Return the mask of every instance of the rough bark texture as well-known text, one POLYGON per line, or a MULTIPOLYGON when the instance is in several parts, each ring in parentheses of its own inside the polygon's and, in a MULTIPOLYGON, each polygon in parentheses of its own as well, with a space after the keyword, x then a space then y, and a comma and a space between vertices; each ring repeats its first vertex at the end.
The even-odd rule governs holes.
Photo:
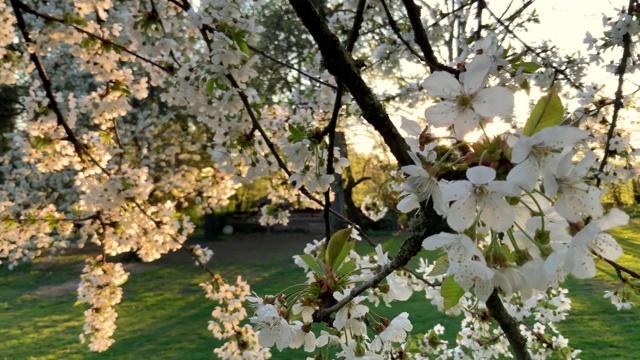
POLYGON ((339 40, 330 30, 314 6, 311 0, 290 0, 290 3, 314 39, 322 54, 327 70, 347 87, 361 109, 364 117, 381 135, 394 156, 402 166, 412 164, 411 159, 408 154, 409 147, 390 119, 386 111, 371 89, 364 81, 361 76, 355 60, 341 44, 339 40))
POLYGON ((490 314, 499 324, 508 340, 514 352, 516 359, 521 360, 530 360, 531 358, 529 351, 527 349, 527 339, 519 332, 519 324, 514 318, 510 316, 503 304, 496 289, 494 291, 487 301, 486 304, 490 314))

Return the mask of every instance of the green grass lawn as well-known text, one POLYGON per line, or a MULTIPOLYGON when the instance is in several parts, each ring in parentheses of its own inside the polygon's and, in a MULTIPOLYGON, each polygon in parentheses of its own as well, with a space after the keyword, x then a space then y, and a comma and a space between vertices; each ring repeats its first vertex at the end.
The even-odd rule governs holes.
MULTIPOLYGON (((212 351, 218 344, 206 328, 215 304, 206 299, 198 284, 208 277, 190 262, 173 258, 150 264, 135 264, 129 269, 132 273, 124 288, 124 300, 117 308, 119 315, 114 346, 103 354, 92 353, 77 341, 82 328, 85 305, 73 306, 76 299, 75 290, 83 264, 84 254, 61 256, 52 264, 43 261, 22 265, 11 271, 4 268, 0 269, 0 359, 214 359, 212 351)), ((605 263, 600 263, 597 281, 579 281, 571 278, 566 284, 574 301, 571 316, 559 326, 571 342, 572 347, 583 349, 582 359, 635 359, 640 351, 640 317, 637 310, 618 312, 603 296, 604 290, 613 290, 615 273, 605 263)), ((304 276, 285 255, 271 261, 266 255, 262 260, 239 264, 226 263, 214 269, 232 281, 239 273, 250 281, 253 290, 260 294, 276 293, 288 284, 300 282, 304 276)), ((380 314, 391 317, 408 310, 416 333, 421 332, 439 323, 445 326, 451 342, 457 331, 458 319, 445 316, 436 311, 420 294, 415 294, 410 300, 393 308, 382 307, 374 310, 380 314)), ((635 218, 629 226, 614 233, 628 254, 621 259, 621 263, 636 270, 640 268, 633 258, 640 259, 640 219, 635 218)), ((280 353, 274 350, 274 359, 305 359, 300 351, 287 351, 280 353)), ((401 239, 393 238, 384 243, 386 249, 395 250, 401 239)), ((216 242, 208 245, 215 250, 216 242)), ((301 249, 290 249, 291 253, 297 252, 301 249)))

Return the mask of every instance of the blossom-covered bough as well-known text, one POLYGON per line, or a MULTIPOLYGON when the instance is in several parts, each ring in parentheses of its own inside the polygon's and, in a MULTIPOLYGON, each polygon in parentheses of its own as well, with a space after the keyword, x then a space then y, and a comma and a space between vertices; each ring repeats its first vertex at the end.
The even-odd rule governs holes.
MULTIPOLYGON (((532 0, 496 16, 498 5, 483 0, 456 2, 450 10, 410 0, 395 4, 382 0, 334 1, 291 0, 289 5, 305 28, 311 46, 301 58, 261 51, 260 39, 265 30, 259 23, 261 1, 224 0, 72 1, 13 0, 0 4, 0 83, 25 89, 20 103, 23 109, 0 167, 0 261, 10 267, 38 256, 97 243, 102 253, 87 260, 78 291, 78 301, 91 305, 82 337, 93 351, 104 351, 111 345, 123 284, 128 277, 121 264, 109 262, 110 257, 134 250, 143 261, 154 261, 168 252, 185 249, 213 278, 202 286, 208 298, 217 303, 208 327, 216 338, 228 341, 214 352, 221 358, 270 359, 271 349, 302 348, 313 358, 368 359, 417 358, 543 358, 555 353, 570 359, 578 354, 554 325, 570 311, 570 301, 561 285, 566 277, 594 278, 597 258, 614 267, 622 284, 605 295, 619 309, 631 308, 630 293, 639 291, 638 273, 615 262, 624 252, 607 230, 627 224, 629 217, 619 209, 604 209, 600 200, 605 185, 637 176, 636 152, 629 139, 632 131, 619 125, 632 116, 634 96, 628 77, 638 69, 639 4, 632 0, 606 19, 602 38, 586 37, 590 57, 562 57, 546 43, 535 47, 520 40, 513 22, 535 20, 535 12, 525 17, 532 0), (289 202, 299 201, 325 210, 326 240, 313 240, 294 261, 307 273, 307 281, 275 295, 252 294, 248 284, 239 277, 233 285, 206 269, 214 251, 185 243, 194 226, 184 210, 195 206, 210 212, 223 205, 236 188, 266 175, 272 178, 270 205, 262 210, 261 224, 287 224, 289 202), (396 208, 411 215, 410 233, 396 254, 388 254, 331 204, 335 196, 331 186, 350 163, 336 142, 337 130, 363 129, 367 123, 378 133, 406 177, 396 208), (410 339, 410 313, 400 311, 394 319, 383 318, 370 309, 381 304, 399 307, 417 291, 446 314, 464 314, 455 345, 441 339, 444 330, 439 324, 422 337, 410 339), (255 70, 258 56, 283 65, 292 84, 284 94, 260 94, 253 84, 269 77, 255 70), (604 68, 616 76, 616 91, 607 95, 604 85, 584 85, 588 62, 599 64, 605 55, 616 58, 604 68), (523 117, 514 115, 514 93, 542 93, 535 106, 523 117), (353 239, 363 238, 375 247, 370 255, 355 252, 353 239), (346 229, 330 229, 331 213, 349 225, 346 229), (440 257, 431 263, 420 256, 423 249, 439 252, 440 257), (393 121, 403 113, 401 134, 393 121), (407 266, 414 257, 421 264, 416 270, 407 266)), ((361 209, 375 221, 388 210, 374 198, 367 198, 361 209)))

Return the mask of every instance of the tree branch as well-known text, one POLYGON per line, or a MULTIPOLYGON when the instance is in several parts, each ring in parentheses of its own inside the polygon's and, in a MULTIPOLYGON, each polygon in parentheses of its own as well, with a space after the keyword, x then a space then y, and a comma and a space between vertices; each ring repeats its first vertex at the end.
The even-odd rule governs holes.
POLYGON ((424 56, 420 55, 402 35, 400 30, 396 22, 391 13, 385 0, 381 0, 382 5, 384 9, 390 26, 393 31, 400 40, 407 48, 410 52, 423 62, 428 63, 424 56))
POLYGON ((637 272, 617 263, 617 262, 614 261, 601 256, 595 252, 593 251, 592 250, 592 254, 603 260, 614 268, 618 274, 619 278, 624 281, 624 280, 626 280, 621 278, 621 272, 623 272, 636 279, 640 279, 640 273, 637 272))
MULTIPOLYGON (((624 108, 624 96, 623 92, 624 80, 627 68, 627 62, 631 55, 631 34, 628 32, 623 35, 623 53, 619 64, 615 72, 618 77, 618 82, 615 94, 614 109, 611 122, 608 130, 604 147, 604 155, 598 169, 598 173, 602 174, 609 158, 613 152, 610 148, 610 143, 614 135, 615 130, 620 112, 620 110, 624 108)), ((634 4, 638 1, 636 0, 629 0, 628 14, 634 17, 635 8, 634 4)), ((601 177, 598 177, 596 181, 596 186, 599 187, 601 183, 601 177)))
POLYGON ((508 313, 501 300, 497 290, 493 292, 486 302, 487 307, 491 316, 498 322, 509 342, 518 360, 530 360, 531 358, 530 354, 527 348, 527 340, 521 333, 519 327, 519 323, 512 317, 508 313))
MULTIPOLYGON (((536 50, 524 41, 511 29, 509 25, 493 13, 493 12, 487 5, 486 9, 493 19, 505 29, 505 31, 515 38, 519 42, 520 42, 527 51, 532 53, 541 58, 545 58, 542 53, 536 50)), ((549 62, 549 63, 544 65, 553 69, 563 77, 567 82, 570 86, 577 90, 583 91, 583 86, 575 82, 567 73, 565 69, 562 69, 549 62)), ((525 6, 529 6, 526 3, 525 6)))
POLYGON ((421 19, 421 8, 412 0, 403 0, 412 28, 413 28, 415 41, 421 49, 425 59, 432 73, 436 71, 446 71, 452 74, 457 75, 459 71, 441 63, 436 57, 427 35, 421 19))
POLYGON ((12 4, 16 3, 19 8, 25 12, 36 16, 48 21, 59 23, 72 28, 79 32, 103 43, 115 47, 137 58, 142 61, 157 67, 170 74, 174 74, 174 69, 161 65, 134 52, 121 45, 99 35, 90 32, 74 24, 70 24, 64 19, 60 18, 34 10, 25 4, 17 0, 12 0, 12 4))
POLYGON ((410 259, 417 255, 422 248, 422 243, 425 238, 429 236, 449 229, 447 224, 443 220, 433 209, 433 205, 429 200, 429 203, 425 204, 420 212, 418 212, 411 222, 412 235, 404 241, 397 253, 390 262, 383 266, 380 272, 376 273, 373 278, 355 287, 341 300, 333 306, 326 308, 317 310, 314 314, 314 321, 326 321, 331 314, 339 310, 356 297, 368 289, 375 287, 391 273, 406 266, 410 259))
POLYGON ((408 165, 413 162, 408 153, 410 149, 390 119, 386 111, 373 92, 361 77, 355 61, 349 53, 340 43, 338 39, 329 29, 327 25, 314 6, 311 0, 288 0, 314 39, 321 52, 327 68, 330 73, 338 78, 349 90, 362 111, 364 117, 382 136, 390 150, 401 166, 408 165))
POLYGON ((249 49, 270 60, 287 68, 297 72, 302 75, 316 82, 333 89, 337 89, 336 86, 329 83, 311 75, 295 67, 273 57, 258 49, 251 45, 248 45, 249 49))

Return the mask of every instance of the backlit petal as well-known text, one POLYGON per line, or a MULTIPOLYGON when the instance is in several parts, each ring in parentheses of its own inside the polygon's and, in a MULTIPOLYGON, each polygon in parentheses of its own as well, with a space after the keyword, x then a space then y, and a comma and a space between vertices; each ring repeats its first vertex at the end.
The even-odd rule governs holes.
POLYGON ((459 180, 446 184, 443 190, 442 196, 442 200, 447 203, 458 200, 467 195, 472 191, 473 185, 468 181, 463 180, 459 180))
POLYGON ((477 92, 484 87, 488 74, 492 65, 491 59, 485 55, 477 55, 473 60, 465 66, 466 71, 460 75, 461 81, 463 84, 464 93, 468 94, 472 94, 477 92))
POLYGON ((454 124, 455 134, 458 139, 462 139, 465 135, 471 131, 475 130, 478 126, 480 121, 480 116, 476 112, 469 108, 467 108, 457 113, 453 123, 454 124))
POLYGON ((496 175, 496 171, 492 168, 485 166, 475 166, 467 170, 466 175, 470 182, 476 185, 486 184, 494 180, 496 175))
POLYGON ((474 110, 483 117, 488 118, 497 116, 505 118, 511 117, 514 105, 514 97, 509 89, 502 87, 491 87, 493 88, 482 89, 472 101, 474 110))
POLYGON ((591 246, 592 249, 601 256, 607 259, 611 260, 615 260, 623 255, 623 250, 613 237, 610 234, 602 233, 597 235, 591 246))
POLYGON ((468 228, 473 222, 475 218, 476 214, 476 198, 473 196, 469 196, 467 197, 455 202, 451 207, 447 217, 447 222, 449 226, 453 229, 457 231, 462 231, 468 228))
POLYGON ((439 71, 431 74, 423 83, 423 87, 429 96, 450 99, 455 99, 457 96, 462 95, 462 87, 457 79, 452 75, 443 71, 439 71))

